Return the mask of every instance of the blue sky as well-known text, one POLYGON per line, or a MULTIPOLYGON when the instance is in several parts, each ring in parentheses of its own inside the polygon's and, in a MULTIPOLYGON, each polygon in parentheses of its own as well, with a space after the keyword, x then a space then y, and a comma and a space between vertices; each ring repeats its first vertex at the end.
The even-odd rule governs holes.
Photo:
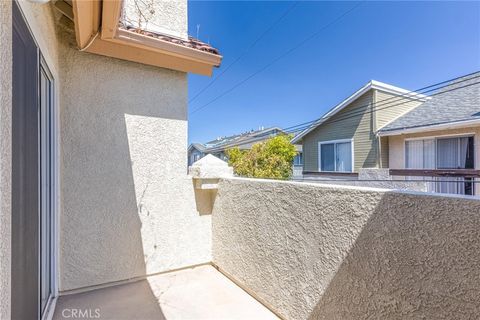
MULTIPOLYGON (((413 90, 465 74, 480 70, 480 2, 365 2, 300 47, 211 104, 192 114, 193 110, 200 108, 274 60, 352 8, 358 2, 300 2, 251 49, 210 87, 189 104, 189 142, 203 142, 222 136, 270 126, 288 127, 315 119, 372 79, 413 90)), ((215 70, 212 78, 189 74, 189 100, 193 97, 226 67, 246 51, 256 39, 292 6, 294 2, 280 1, 241 2, 221 1, 189 1, 189 33, 196 37, 199 24, 199 38, 218 48, 224 57, 221 68, 215 70)))

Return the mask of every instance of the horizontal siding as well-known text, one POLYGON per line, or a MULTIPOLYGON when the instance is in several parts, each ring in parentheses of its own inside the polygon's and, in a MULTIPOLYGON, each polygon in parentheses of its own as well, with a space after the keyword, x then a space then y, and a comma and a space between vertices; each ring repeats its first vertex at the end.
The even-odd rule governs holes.
POLYGON ((377 123, 377 128, 381 128, 392 121, 416 107, 422 103, 421 101, 416 101, 410 98, 403 97, 382 91, 376 90, 375 95, 375 101, 377 112, 376 111, 377 123))
POLYGON ((374 118, 372 113, 364 113, 370 109, 373 102, 373 96, 372 91, 366 93, 354 101, 348 106, 321 125, 312 131, 303 138, 304 166, 304 171, 318 171, 318 142, 325 141, 343 139, 354 139, 354 171, 358 171, 359 168, 366 167, 376 167, 376 156, 375 139, 372 134, 373 128, 374 118), (359 113, 353 117, 352 112, 359 113))
MULTIPOLYGON (((421 104, 423 102, 416 100, 385 92, 376 89, 374 97, 375 99, 376 114, 377 130, 410 111, 421 104)), ((380 166, 383 168, 389 168, 389 144, 387 138, 381 139, 380 166)))

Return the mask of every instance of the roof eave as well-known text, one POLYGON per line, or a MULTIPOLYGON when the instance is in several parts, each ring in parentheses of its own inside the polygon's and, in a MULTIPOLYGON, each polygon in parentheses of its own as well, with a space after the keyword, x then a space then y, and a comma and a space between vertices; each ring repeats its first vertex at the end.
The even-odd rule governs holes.
POLYGON ((439 124, 427 125, 415 127, 409 127, 389 130, 381 131, 381 130, 377 132, 377 135, 381 137, 389 136, 393 136, 413 133, 424 132, 436 131, 441 130, 456 129, 466 127, 472 127, 480 125, 480 119, 474 119, 470 120, 467 120, 451 122, 439 124))
POLYGON ((159 39, 150 37, 119 28, 119 21, 121 6, 121 0, 102 1, 98 0, 89 1, 73 0, 73 11, 77 43, 80 50, 111 57, 175 70, 211 76, 213 68, 221 65, 222 56, 186 47, 159 39))

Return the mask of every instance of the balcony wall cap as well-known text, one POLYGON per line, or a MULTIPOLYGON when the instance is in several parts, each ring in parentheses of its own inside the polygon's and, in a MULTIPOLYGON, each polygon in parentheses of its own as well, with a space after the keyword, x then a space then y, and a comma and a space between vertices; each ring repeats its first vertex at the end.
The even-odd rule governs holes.
POLYGON ((233 177, 233 168, 227 165, 228 163, 210 154, 197 161, 192 164, 189 168, 189 174, 192 178, 197 179, 217 179, 229 177, 233 177))

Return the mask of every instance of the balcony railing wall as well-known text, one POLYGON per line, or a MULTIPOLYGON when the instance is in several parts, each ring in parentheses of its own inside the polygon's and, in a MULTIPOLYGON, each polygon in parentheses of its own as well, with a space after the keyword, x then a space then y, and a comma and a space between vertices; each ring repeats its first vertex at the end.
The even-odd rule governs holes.
POLYGON ((233 178, 221 180, 212 215, 213 261, 222 271, 287 319, 394 319, 403 318, 450 319, 468 319, 477 317, 480 297, 480 199, 462 196, 448 196, 415 192, 389 191, 367 188, 233 178))

